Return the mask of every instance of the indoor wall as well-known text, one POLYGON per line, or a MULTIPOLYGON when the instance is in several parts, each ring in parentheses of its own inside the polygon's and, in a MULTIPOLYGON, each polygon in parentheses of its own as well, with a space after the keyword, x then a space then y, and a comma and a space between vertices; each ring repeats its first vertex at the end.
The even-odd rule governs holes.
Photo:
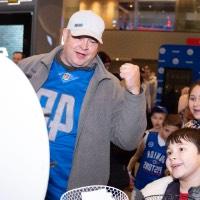
POLYGON ((80 3, 80 10, 92 10, 102 17, 105 21, 106 27, 106 29, 111 29, 113 28, 112 23, 113 25, 113 20, 117 19, 118 18, 117 14, 119 14, 116 12, 118 8, 118 1, 114 0, 97 0, 93 1, 89 0, 81 0, 80 3))

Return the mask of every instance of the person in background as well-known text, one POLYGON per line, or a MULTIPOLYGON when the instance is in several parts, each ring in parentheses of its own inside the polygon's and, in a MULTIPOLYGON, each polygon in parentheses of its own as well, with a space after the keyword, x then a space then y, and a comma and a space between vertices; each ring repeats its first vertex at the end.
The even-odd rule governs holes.
POLYGON ((148 66, 147 65, 143 67, 140 70, 141 74, 142 86, 143 90, 144 88, 146 100, 147 105, 146 106, 147 110, 147 114, 148 116, 150 112, 151 114, 152 104, 151 99, 151 95, 150 90, 151 92, 150 81, 149 83, 150 79, 150 70, 148 66))
POLYGON ((111 63, 111 59, 109 55, 105 52, 104 51, 100 51, 99 50, 98 55, 101 59, 103 63, 107 70, 109 70, 111 63))
POLYGON ((147 105, 147 109, 148 113, 151 113, 151 110, 155 105, 157 90, 157 78, 155 74, 155 72, 151 71, 150 67, 147 65, 146 65, 141 68, 141 75, 143 80, 143 84, 146 89, 145 92, 146 90, 145 96, 146 94, 147 105))
POLYGON ((140 159, 140 164, 136 174, 134 185, 136 188, 140 190, 146 186, 147 184, 164 176, 166 167, 165 165, 166 157, 166 147, 165 142, 168 136, 174 131, 180 128, 181 128, 182 124, 180 117, 176 114, 168 114, 168 115, 165 120, 162 129, 158 132, 150 132, 145 136, 140 144, 136 153, 131 159, 128 166, 128 170, 131 171, 134 167, 137 161, 140 159))
POLYGON ((149 129, 145 131, 144 136, 150 132, 157 132, 157 133, 161 131, 163 127, 163 123, 165 120, 168 113, 167 109, 165 107, 161 106, 155 106, 152 110, 150 116, 150 124, 146 127, 150 127, 149 129))
MULTIPOLYGON (((159 106, 157 106, 153 108, 152 111, 150 118, 151 122, 151 128, 145 131, 144 136, 144 137, 150 133, 157 133, 161 131, 163 126, 163 123, 168 113, 165 107, 159 106)), ((134 179, 132 175, 133 171, 135 171, 136 167, 136 162, 139 160, 136 160, 136 157, 140 157, 141 151, 143 151, 144 146, 144 142, 142 139, 141 144, 139 144, 137 149, 135 150, 134 155, 129 160, 128 165, 127 167, 130 178, 130 188, 133 188, 133 184, 134 180, 132 179, 134 179)))
POLYGON ((151 120, 151 103, 150 88, 148 83, 149 82, 145 81, 144 73, 145 75, 144 69, 142 66, 140 69, 140 76, 141 86, 144 91, 146 102, 146 108, 147 124, 147 129, 150 129, 152 127, 151 120))
POLYGON ((193 118, 188 106, 188 97, 189 87, 184 87, 181 91, 181 96, 179 97, 178 106, 178 113, 180 116, 182 120, 183 126, 183 128, 185 124, 193 118))
POLYGON ((150 86, 151 103, 151 107, 153 108, 155 106, 156 102, 157 88, 157 84, 158 86, 157 82, 157 78, 155 72, 151 71, 150 72, 150 76, 149 80, 150 86))
POLYGON ((109 177, 110 153, 110 142, 124 149, 130 150, 135 148, 146 127, 145 104, 145 98, 140 86, 140 78, 139 67, 129 63, 123 64, 120 68, 120 75, 125 81, 125 87, 121 87, 120 83, 115 76, 108 72, 97 54, 101 43, 103 43, 102 36, 105 26, 103 19, 90 10, 83 10, 75 13, 70 17, 67 27, 63 31, 63 37, 64 45, 57 47, 48 53, 34 56, 24 59, 20 62, 20 67, 29 79, 38 95, 46 120, 49 134, 50 154, 50 161, 51 165, 46 200, 58 200, 66 190, 89 185, 106 185, 109 177))
POLYGON ((200 81, 198 80, 190 87, 188 95, 188 102, 189 110, 191 113, 193 117, 193 119, 192 119, 183 126, 185 127, 198 128, 199 130, 200 126, 200 81))
MULTIPOLYGON (((112 62, 110 57, 107 53, 103 51, 99 51, 98 54, 98 55, 103 63, 107 70, 110 71, 111 66, 111 62, 112 62)), ((117 72, 111 73, 114 75, 121 81, 122 81, 122 78, 121 78, 119 73, 117 72)), ((122 83, 121 85, 123 85, 122 83)))
POLYGON ((18 51, 14 51, 16 52, 13 52, 12 57, 12 61, 16 64, 18 64, 20 60, 21 61, 24 57, 23 52, 18 51))

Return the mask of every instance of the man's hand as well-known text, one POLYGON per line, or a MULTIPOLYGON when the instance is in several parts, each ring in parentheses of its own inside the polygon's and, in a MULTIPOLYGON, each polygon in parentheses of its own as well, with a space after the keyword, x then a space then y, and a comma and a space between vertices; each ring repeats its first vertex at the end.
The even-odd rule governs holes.
POLYGON ((141 87, 140 80, 140 71, 138 66, 130 63, 127 63, 123 64, 120 68, 120 76, 123 80, 124 78, 124 83, 127 90, 131 93, 136 95, 140 93, 140 85, 141 87))

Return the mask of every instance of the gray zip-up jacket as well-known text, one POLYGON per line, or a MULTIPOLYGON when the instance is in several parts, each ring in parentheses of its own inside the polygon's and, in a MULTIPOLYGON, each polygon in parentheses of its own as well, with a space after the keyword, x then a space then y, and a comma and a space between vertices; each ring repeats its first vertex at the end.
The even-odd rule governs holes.
MULTIPOLYGON (((73 162, 71 172, 69 179, 68 190, 74 188, 88 185, 101 184, 106 185, 109 177, 110 151, 110 141, 122 148, 127 150, 131 150, 135 148, 139 142, 146 127, 146 104, 143 91, 140 95, 132 95, 121 86, 117 78, 107 71, 98 57, 96 57, 93 63, 96 63, 95 72, 90 82, 81 108, 75 149, 73 162)), ((47 78, 54 58, 57 52, 61 50, 61 46, 54 49, 49 53, 33 56, 22 60, 19 65, 31 82, 36 92, 38 91, 47 78)))

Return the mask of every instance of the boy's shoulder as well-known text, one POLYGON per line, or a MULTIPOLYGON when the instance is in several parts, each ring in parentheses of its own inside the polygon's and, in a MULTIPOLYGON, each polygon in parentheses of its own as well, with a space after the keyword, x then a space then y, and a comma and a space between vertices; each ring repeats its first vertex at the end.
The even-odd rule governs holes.
POLYGON ((155 129, 149 129, 145 131, 145 134, 150 134, 148 133, 157 134, 160 132, 153 130, 155 129))
POLYGON ((145 135, 146 137, 151 136, 158 136, 159 134, 160 133, 154 130, 150 129, 145 131, 145 135))
POLYGON ((154 131, 150 129, 151 130, 146 130, 148 131, 144 138, 144 144, 146 145, 147 143, 152 141, 161 147, 166 147, 166 143, 165 142, 160 135, 159 132, 154 131))
POLYGON ((158 138, 158 132, 153 131, 151 130, 147 130, 146 132, 145 130, 144 141, 145 145, 147 142, 148 141, 153 139, 154 140, 158 138))

